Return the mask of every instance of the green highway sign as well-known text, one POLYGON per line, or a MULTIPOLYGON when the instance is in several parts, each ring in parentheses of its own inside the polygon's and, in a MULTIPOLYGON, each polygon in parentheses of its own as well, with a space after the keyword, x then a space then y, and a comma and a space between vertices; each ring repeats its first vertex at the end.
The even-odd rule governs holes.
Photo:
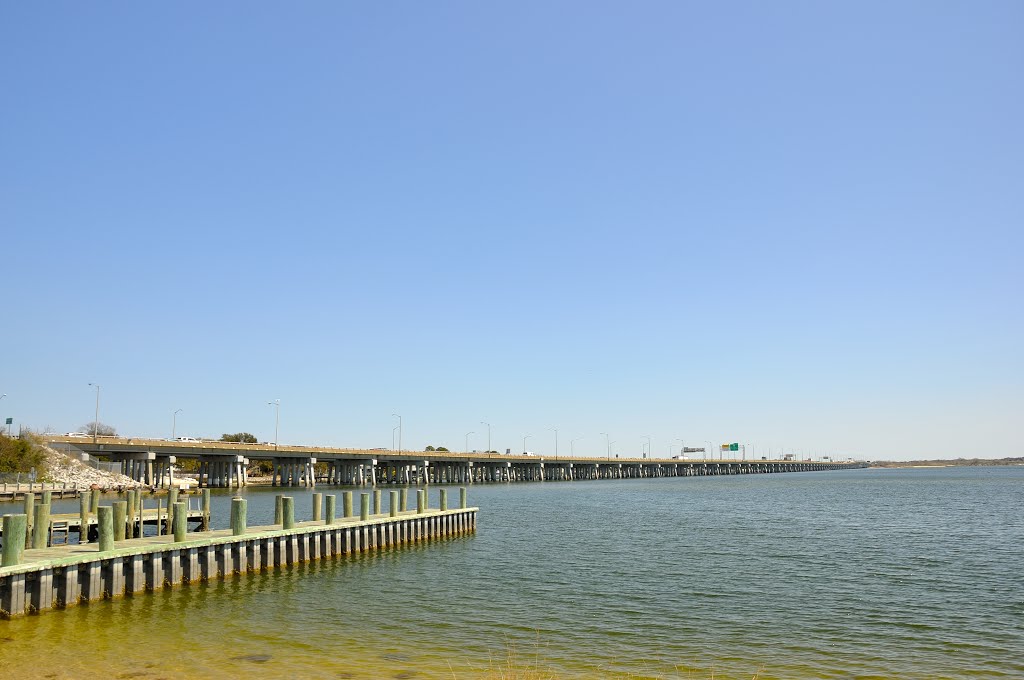
POLYGON ((730 451, 738 451, 739 449, 739 444, 737 443, 732 443, 730 446, 730 451))
POLYGON ((7 425, 11 425, 13 422, 13 418, 11 417, 7 417, 5 423, 7 425))

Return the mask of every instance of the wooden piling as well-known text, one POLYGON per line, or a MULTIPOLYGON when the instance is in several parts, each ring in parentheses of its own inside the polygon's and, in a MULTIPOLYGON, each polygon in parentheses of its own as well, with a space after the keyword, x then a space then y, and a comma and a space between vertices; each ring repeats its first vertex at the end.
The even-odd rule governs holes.
POLYGON ((400 511, 404 512, 408 510, 408 489, 403 487, 400 491, 400 511))
POLYGON ((126 533, 127 501, 117 501, 112 503, 113 513, 113 541, 120 542, 125 540, 126 533))
POLYGON ((186 540, 187 526, 187 503, 183 502, 176 502, 171 506, 173 507, 172 516, 173 533, 175 542, 182 542, 186 540))
POLYGON ((295 527, 294 510, 294 497, 282 497, 282 511, 283 515, 282 520, 282 529, 291 529, 295 527))
POLYGON ((127 523, 126 536, 129 538, 136 538, 136 521, 135 523, 137 498, 141 493, 133 489, 127 491, 126 511, 127 517, 127 523))
POLYGON ((283 524, 283 497, 282 493, 275 496, 275 513, 274 524, 277 525, 283 524))
POLYGON ((466 487, 460 487, 460 509, 467 509, 467 491, 466 487))
POLYGON ((113 550, 114 542, 113 508, 110 506, 97 506, 98 534, 99 552, 107 552, 113 550))
POLYGON ((390 517, 396 517, 398 509, 397 507, 398 495, 398 491, 389 491, 389 513, 390 517))
POLYGON ((97 514, 99 505, 100 497, 100 489, 92 489, 90 495, 90 513, 97 514))
POLYGON ((360 519, 364 521, 368 520, 370 512, 370 493, 360 493, 361 500, 361 504, 360 519))
POLYGON ((211 518, 211 493, 209 488, 204 488, 201 492, 203 519, 201 523, 201 529, 204 531, 211 531, 211 526, 210 522, 211 518))
POLYGON ((425 492, 420 488, 417 492, 417 514, 422 514, 425 509, 424 496, 425 492))
POLYGON ((27 514, 8 514, 3 516, 3 543, 2 558, 0 558, 0 566, 4 567, 18 565, 21 561, 25 545, 27 532, 27 514))
POLYGON ((439 504, 439 508, 441 511, 445 511, 448 509, 447 498, 447 489, 440 489, 439 492, 440 497, 439 504))
POLYGON ((90 498, 88 494, 84 492, 79 496, 80 506, 80 528, 79 541, 82 545, 88 542, 88 535, 90 498))
POLYGON ((353 507, 352 502, 353 500, 351 491, 344 491, 343 494, 343 517, 347 518, 352 517, 353 513, 353 507))
POLYGON ((325 524, 330 525, 334 523, 336 512, 336 495, 326 495, 326 501, 325 524))
POLYGON ((320 521, 322 512, 322 493, 317 492, 312 494, 312 521, 320 521))
POLYGON ((373 514, 377 515, 381 514, 381 504, 382 492, 378 489, 373 490, 373 514))
POLYGON ((46 503, 40 503, 34 507, 34 520, 32 540, 32 548, 46 548, 48 543, 50 522, 51 508, 50 504, 46 503))
POLYGON ((240 497, 236 497, 232 499, 231 512, 231 523, 232 535, 237 536, 245 534, 247 526, 247 500, 240 497))
POLYGON ((26 516, 27 525, 26 530, 25 543, 24 547, 28 548, 32 547, 34 516, 35 494, 30 491, 25 493, 23 500, 24 513, 26 516))

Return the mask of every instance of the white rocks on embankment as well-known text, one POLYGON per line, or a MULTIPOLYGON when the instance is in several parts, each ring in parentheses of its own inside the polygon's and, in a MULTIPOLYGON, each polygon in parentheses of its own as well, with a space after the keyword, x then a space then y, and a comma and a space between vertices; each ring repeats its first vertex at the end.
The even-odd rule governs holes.
POLYGON ((94 468, 89 465, 51 448, 42 447, 46 454, 48 472, 47 479, 57 484, 66 484, 70 487, 76 484, 78 488, 87 488, 95 484, 102 488, 112 488, 116 487, 131 488, 144 486, 127 476, 94 468))

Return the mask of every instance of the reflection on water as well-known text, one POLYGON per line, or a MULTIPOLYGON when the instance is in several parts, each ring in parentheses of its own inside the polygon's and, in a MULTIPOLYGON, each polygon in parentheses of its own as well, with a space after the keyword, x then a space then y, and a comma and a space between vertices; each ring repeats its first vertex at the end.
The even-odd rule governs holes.
MULTIPOLYGON (((470 499, 481 508, 476 535, 310 564, 0 623, 0 651, 5 665, 31 677, 82 678, 268 677, 383 678, 500 677, 510 663, 567 677, 659 677, 714 678, 903 678, 1024 677, 1024 590, 1018 577, 1024 526, 1019 507, 1024 487, 1024 468, 945 469, 939 470, 873 470, 736 477, 473 486, 470 499)), ((250 489, 250 525, 272 520, 274 489, 250 489)), ((230 493, 214 497, 215 523, 226 523, 230 493)), ((292 490, 299 520, 310 515, 308 491, 292 490)))

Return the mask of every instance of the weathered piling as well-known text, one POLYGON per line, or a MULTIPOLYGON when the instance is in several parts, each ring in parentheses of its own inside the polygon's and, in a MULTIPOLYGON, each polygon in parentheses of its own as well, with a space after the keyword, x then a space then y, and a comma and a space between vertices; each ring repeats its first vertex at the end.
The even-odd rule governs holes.
POLYGON ((46 505, 50 505, 52 500, 52 490, 43 490, 41 493, 41 502, 46 505))
POLYGON ((424 499, 425 491, 421 489, 417 491, 417 508, 416 510, 417 514, 422 514, 425 510, 425 501, 424 499))
POLYGON ((404 512, 408 510, 408 489, 403 487, 400 491, 400 511, 404 512))
POLYGON ((373 514, 377 515, 381 514, 381 504, 382 492, 378 488, 373 491, 373 514))
POLYGON ((140 494, 135 489, 129 489, 126 494, 126 507, 127 523, 126 534, 127 538, 132 538, 136 537, 136 525, 135 518, 137 514, 136 509, 137 498, 140 494))
POLYGON ((348 518, 353 516, 353 495, 351 491, 346 491, 342 493, 343 499, 343 517, 348 518))
POLYGON ((325 522, 326 525, 330 525, 334 523, 336 515, 336 495, 326 495, 325 522))
POLYGON ((34 519, 35 494, 30 491, 24 495, 23 502, 24 513, 27 519, 27 524, 25 540, 25 548, 32 547, 34 519))
POLYGON ((389 491, 389 517, 396 517, 398 509, 397 507, 398 495, 398 491, 389 491))
POLYGON ((32 540, 32 548, 43 548, 47 547, 49 535, 51 508, 50 504, 46 503, 40 503, 34 507, 34 520, 32 540))
POLYGON ((204 488, 201 492, 201 499, 203 518, 201 525, 202 530, 207 531, 211 530, 211 493, 209 488, 204 488))
POLYGON ((172 515, 173 533, 175 542, 181 542, 185 541, 187 532, 187 502, 174 502, 172 515))
POLYGON ((447 498, 447 489, 439 489, 439 508, 441 511, 445 511, 448 509, 447 498))
POLYGON ((80 504, 79 514, 80 516, 80 528, 79 541, 82 545, 88 542, 88 535, 90 498, 88 494, 83 493, 79 498, 80 504))
POLYGON ((231 512, 231 525, 232 535, 237 536, 245 534, 247 526, 247 502, 246 498, 236 497, 232 499, 231 512))
POLYGON ((8 514, 3 516, 3 541, 2 558, 0 558, 0 566, 6 567, 20 564, 25 545, 27 532, 27 514, 8 514))
POLYGON ((321 521, 322 501, 322 493, 317 492, 312 494, 312 517, 313 521, 321 521))
POLYGON ((283 494, 279 494, 275 496, 275 515, 274 524, 283 524, 283 494))
POLYGON ((295 525, 294 512, 294 498, 286 496, 282 498, 282 511, 283 515, 282 522, 282 529, 293 529, 295 525))
POLYGON ((360 519, 365 522, 369 517, 370 511, 370 497, 369 493, 360 493, 361 502, 360 519))
POLYGON ((467 509, 467 491, 466 487, 460 487, 460 509, 467 509))
POLYGON ((114 549, 114 541, 113 510, 112 506, 100 506, 97 508, 99 552, 108 552, 114 549))
POLYGON ((116 543, 125 540, 126 531, 127 501, 117 501, 112 503, 113 513, 113 519, 112 517, 114 535, 113 539, 116 543))
POLYGON ((89 509, 91 514, 97 514, 100 500, 100 493, 101 493, 99 489, 92 489, 90 496, 90 507, 89 509))

